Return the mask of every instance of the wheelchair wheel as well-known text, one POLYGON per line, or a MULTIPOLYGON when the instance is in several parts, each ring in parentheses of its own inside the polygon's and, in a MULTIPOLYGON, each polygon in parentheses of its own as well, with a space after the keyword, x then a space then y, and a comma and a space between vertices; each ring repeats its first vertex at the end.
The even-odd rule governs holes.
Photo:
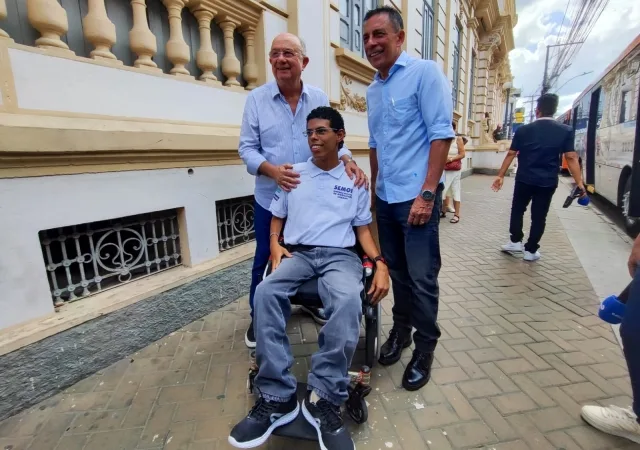
POLYGON ((371 390, 370 386, 359 385, 355 387, 348 387, 349 397, 345 404, 345 408, 348 414, 356 424, 362 424, 366 422, 368 418, 368 409, 365 398, 369 394, 371 390))

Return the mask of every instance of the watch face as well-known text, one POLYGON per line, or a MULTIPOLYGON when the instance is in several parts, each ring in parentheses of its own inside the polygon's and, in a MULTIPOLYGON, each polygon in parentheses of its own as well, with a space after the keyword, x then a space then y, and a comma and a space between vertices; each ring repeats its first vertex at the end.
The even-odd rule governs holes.
POLYGON ((433 192, 426 190, 424 191, 423 191, 421 195, 424 200, 429 201, 433 200, 435 198, 435 194, 433 192))

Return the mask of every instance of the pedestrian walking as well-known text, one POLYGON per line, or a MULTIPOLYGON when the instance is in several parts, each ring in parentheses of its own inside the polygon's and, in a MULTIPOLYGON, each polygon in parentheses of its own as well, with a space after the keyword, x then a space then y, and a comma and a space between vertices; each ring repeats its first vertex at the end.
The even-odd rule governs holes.
POLYGON ((574 132, 569 126, 556 122, 553 118, 558 106, 558 96, 554 94, 544 94, 538 99, 535 113, 537 119, 532 123, 519 127, 514 136, 510 148, 492 185, 492 189, 496 192, 502 188, 505 175, 515 157, 519 157, 510 218, 510 242, 502 246, 503 251, 513 253, 523 253, 524 261, 535 261, 540 259, 539 244, 546 226, 546 219, 552 198, 557 188, 560 168, 560 156, 564 154, 569 170, 576 183, 585 193, 578 156, 574 149, 574 132), (531 202, 531 226, 528 240, 523 247, 523 215, 531 202))

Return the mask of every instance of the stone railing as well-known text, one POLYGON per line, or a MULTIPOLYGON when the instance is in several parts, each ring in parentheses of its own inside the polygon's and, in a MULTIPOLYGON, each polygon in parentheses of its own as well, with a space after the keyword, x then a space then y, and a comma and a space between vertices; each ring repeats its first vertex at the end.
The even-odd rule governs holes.
POLYGON ((66 9, 56 0, 26 0, 26 10, 7 10, 6 0, 0 0, 0 20, 8 19, 1 23, 0 38, 12 38, 20 44, 32 45, 48 51, 70 53, 118 65, 126 64, 142 70, 154 72, 164 71, 179 77, 196 78, 204 82, 248 89, 256 88, 258 81, 258 67, 256 55, 256 31, 263 9, 256 0, 126 0, 116 2, 105 0, 88 0, 86 11, 79 3, 65 2, 74 6, 66 9), (114 23, 109 15, 128 23, 114 23), (80 18, 78 11, 83 11, 84 17, 80 18))

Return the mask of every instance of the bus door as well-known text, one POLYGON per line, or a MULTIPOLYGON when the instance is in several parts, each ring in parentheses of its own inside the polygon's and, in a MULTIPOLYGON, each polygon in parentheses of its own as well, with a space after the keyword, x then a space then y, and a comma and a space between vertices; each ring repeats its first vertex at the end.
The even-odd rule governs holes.
POLYGON ((591 95, 587 131, 586 154, 586 184, 595 185, 596 183, 595 165, 596 161, 596 133, 598 121, 598 111, 601 88, 597 88, 591 95))
POLYGON ((633 152, 631 183, 631 188, 629 201, 629 217, 640 217, 640 95, 638 95, 638 107, 637 111, 635 137, 633 152))

